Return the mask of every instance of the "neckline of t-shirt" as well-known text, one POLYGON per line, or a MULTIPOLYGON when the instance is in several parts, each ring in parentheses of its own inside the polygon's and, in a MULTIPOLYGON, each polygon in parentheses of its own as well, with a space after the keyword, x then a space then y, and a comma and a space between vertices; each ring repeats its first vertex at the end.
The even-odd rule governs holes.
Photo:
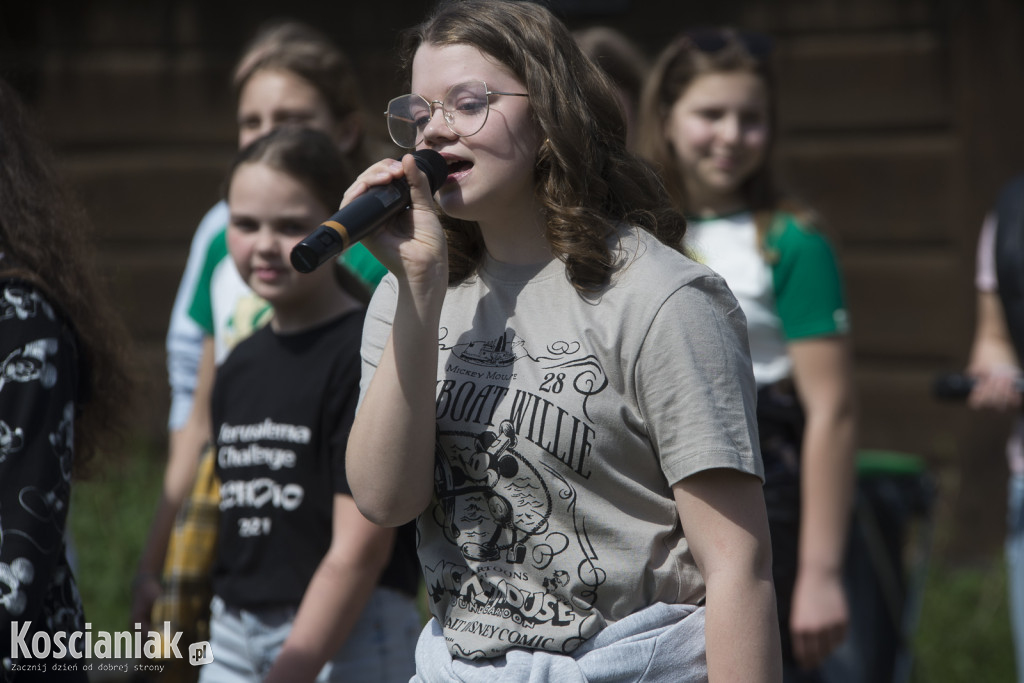
MULTIPOLYGON (((515 264, 499 261, 485 251, 483 260, 479 268, 480 275, 493 280, 508 284, 523 284, 533 281, 540 281, 558 277, 567 277, 564 264, 558 257, 552 257, 549 261, 527 264, 515 264)), ((609 245, 612 249, 614 255, 621 246, 620 242, 631 236, 641 239, 638 235, 642 230, 624 223, 617 226, 609 245)))
POLYGON ((366 309, 365 306, 356 306, 333 317, 302 330, 282 333, 273 330, 272 324, 272 320, 267 322, 266 326, 269 332, 275 337, 282 340, 290 340, 299 339, 306 335, 320 334, 326 330, 341 324, 348 317, 354 315, 364 313, 366 309))
POLYGON ((522 284, 527 282, 544 280, 564 272, 564 266, 558 258, 552 258, 548 261, 526 264, 516 264, 499 261, 486 253, 480 268, 480 273, 490 279, 510 284, 522 284))

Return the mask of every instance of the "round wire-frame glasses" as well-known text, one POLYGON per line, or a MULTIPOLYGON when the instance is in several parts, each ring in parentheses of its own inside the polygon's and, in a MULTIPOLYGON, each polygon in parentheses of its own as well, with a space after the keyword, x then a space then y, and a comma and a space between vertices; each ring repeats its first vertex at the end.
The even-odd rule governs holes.
POLYGON ((440 108, 447 127, 459 137, 468 137, 480 131, 488 118, 490 95, 528 97, 528 94, 488 90, 485 82, 473 80, 454 85, 447 91, 442 100, 428 100, 420 95, 411 93, 394 98, 389 101, 385 113, 389 134, 397 146, 405 148, 414 148, 423 138, 424 130, 435 113, 435 106, 440 108))

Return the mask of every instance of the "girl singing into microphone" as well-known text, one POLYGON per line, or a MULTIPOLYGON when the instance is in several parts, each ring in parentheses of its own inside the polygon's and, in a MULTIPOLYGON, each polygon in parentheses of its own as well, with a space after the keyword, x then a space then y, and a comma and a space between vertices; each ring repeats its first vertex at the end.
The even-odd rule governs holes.
POLYGON ((419 637, 416 681, 779 681, 781 666, 755 418, 754 387, 742 313, 722 279, 678 251, 686 227, 654 174, 626 149, 626 122, 611 84, 579 50, 565 26, 539 4, 502 0, 467 0, 443 4, 407 38, 411 93, 390 100, 386 115, 394 142, 403 147, 435 149, 448 161, 449 176, 433 200, 411 157, 379 162, 361 175, 344 200, 403 175, 412 185, 412 207, 366 243, 390 271, 374 294, 364 331, 361 401, 349 440, 347 469, 356 503, 368 518, 389 527, 417 520, 418 550, 433 618, 419 637))

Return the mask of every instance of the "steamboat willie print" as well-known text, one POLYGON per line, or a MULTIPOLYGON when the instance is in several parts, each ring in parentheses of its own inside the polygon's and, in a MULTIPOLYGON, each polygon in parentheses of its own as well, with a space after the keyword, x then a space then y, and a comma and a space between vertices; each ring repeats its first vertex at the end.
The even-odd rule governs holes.
MULTIPOLYGON (((588 535, 585 520, 576 517, 576 482, 589 478, 589 454, 598 429, 587 414, 587 399, 603 390, 609 382, 595 357, 582 352, 579 342, 563 341, 546 344, 542 353, 532 353, 512 329, 497 337, 447 344, 442 330, 440 349, 445 371, 437 392, 437 434, 434 479, 436 500, 432 515, 420 517, 420 534, 441 535, 454 551, 434 565, 424 567, 432 607, 449 630, 497 638, 515 646, 570 652, 601 626, 594 611, 606 573, 588 535), (569 527, 551 528, 553 510, 557 518, 574 520, 569 527)), ((464 657, 478 657, 487 653, 456 646, 464 657)))

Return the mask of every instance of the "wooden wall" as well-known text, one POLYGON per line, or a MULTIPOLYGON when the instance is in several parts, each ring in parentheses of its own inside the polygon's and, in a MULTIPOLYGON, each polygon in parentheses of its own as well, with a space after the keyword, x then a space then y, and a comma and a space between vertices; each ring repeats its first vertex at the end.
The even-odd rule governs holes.
MULTIPOLYGON (((775 0, 723 0, 713 5, 612 0, 562 3, 559 10, 573 28, 604 22, 620 28, 652 56, 678 31, 688 26, 729 23, 769 33, 775 38, 780 86, 779 167, 790 188, 821 211, 844 264, 854 331, 858 389, 863 411, 862 446, 919 453, 936 473, 943 487, 941 514, 953 522, 948 549, 971 554, 997 548, 1002 528, 1005 469, 1000 448, 1005 421, 971 415, 962 406, 937 403, 928 393, 934 373, 964 366, 973 323, 973 249, 980 222, 1000 183, 1024 164, 1024 94, 1019 86, 1024 62, 1024 8, 1014 0, 775 0)), ((357 61, 368 102, 383 102, 400 88, 391 55, 397 31, 419 19, 430 2, 391 0, 385 13, 374 3, 353 3, 175 0, 97 0, 75 3, 41 0, 35 3, 0 3, 0 70, 26 94, 95 221, 104 269, 120 308, 129 319, 147 391, 136 409, 141 431, 160 443, 168 402, 162 345, 170 307, 195 224, 217 197, 222 173, 234 150, 233 99, 226 85, 231 64, 244 41, 262 21, 286 14, 328 29, 357 61)))

